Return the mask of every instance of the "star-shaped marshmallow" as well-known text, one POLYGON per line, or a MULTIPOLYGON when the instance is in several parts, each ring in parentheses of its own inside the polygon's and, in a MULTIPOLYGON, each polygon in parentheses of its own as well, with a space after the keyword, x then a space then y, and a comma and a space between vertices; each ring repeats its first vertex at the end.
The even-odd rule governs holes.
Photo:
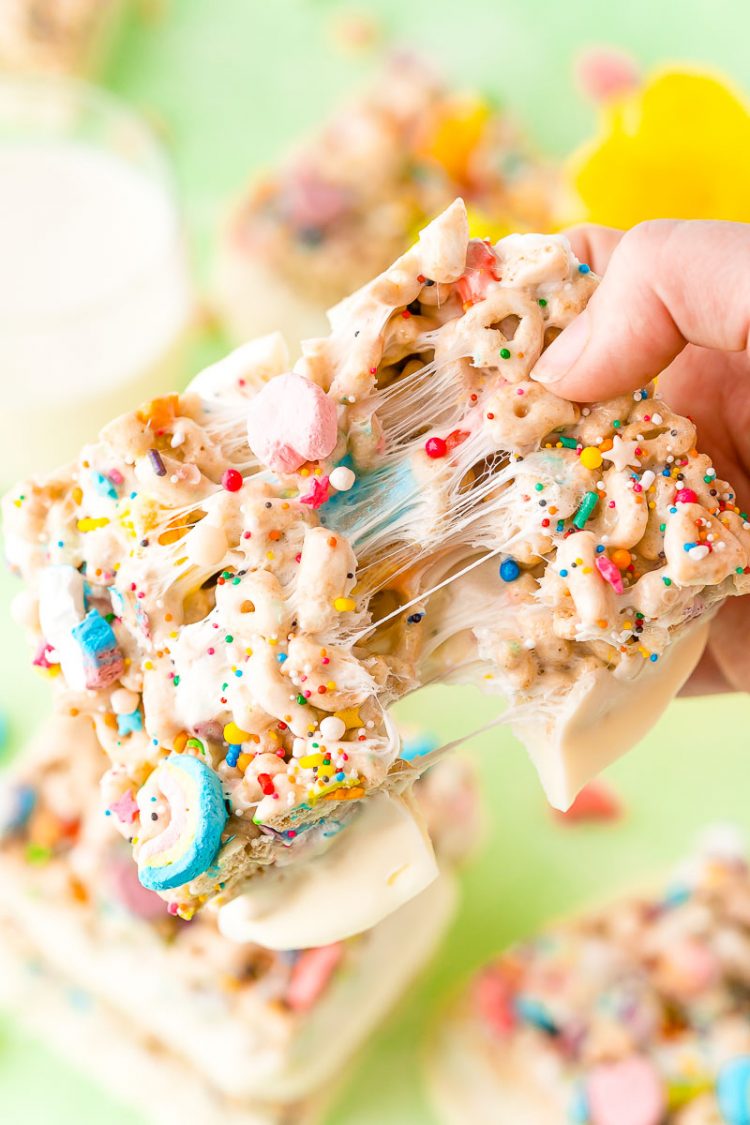
POLYGON ((631 440, 629 441, 623 440, 619 435, 614 437, 612 449, 602 453, 603 458, 612 462, 617 470, 621 471, 627 467, 640 467, 640 462, 636 455, 639 444, 637 440, 631 440))

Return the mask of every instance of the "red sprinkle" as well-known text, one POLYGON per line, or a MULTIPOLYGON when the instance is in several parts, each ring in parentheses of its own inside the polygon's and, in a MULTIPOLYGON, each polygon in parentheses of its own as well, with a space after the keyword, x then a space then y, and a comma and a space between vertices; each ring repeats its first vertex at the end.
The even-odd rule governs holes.
POLYGON ((425 452, 431 459, 436 459, 444 457, 448 451, 447 443, 443 438, 437 437, 430 437, 425 444, 425 452))
POLYGON ((260 773, 257 778, 259 784, 264 795, 273 795, 275 791, 273 780, 269 774, 260 773))
POLYGON ((696 503, 698 499, 697 495, 694 490, 687 488, 682 488, 676 493, 675 502, 686 503, 696 503))
POLYGON ((225 471, 222 476, 222 484, 225 489, 230 492, 236 492, 240 490, 243 484, 243 478, 241 474, 238 470, 230 468, 225 471))

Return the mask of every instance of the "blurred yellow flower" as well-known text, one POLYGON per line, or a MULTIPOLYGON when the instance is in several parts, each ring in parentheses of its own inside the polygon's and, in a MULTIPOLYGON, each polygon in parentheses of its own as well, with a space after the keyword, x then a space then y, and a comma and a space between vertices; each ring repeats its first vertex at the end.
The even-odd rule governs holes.
POLYGON ((655 74, 642 86, 600 106, 601 127, 599 136, 575 152, 567 164, 568 179, 578 199, 578 218, 623 228, 650 218, 707 218, 750 221, 750 109, 741 94, 719 75, 682 69, 665 69, 655 74))

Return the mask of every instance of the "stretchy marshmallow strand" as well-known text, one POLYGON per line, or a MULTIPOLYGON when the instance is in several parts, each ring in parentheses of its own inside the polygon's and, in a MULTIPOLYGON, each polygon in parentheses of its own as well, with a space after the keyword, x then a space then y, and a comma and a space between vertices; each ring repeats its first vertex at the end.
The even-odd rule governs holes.
POLYGON ((750 527, 733 494, 694 447, 695 429, 654 398, 654 389, 584 408, 558 399, 528 376, 541 348, 583 308, 597 281, 558 236, 511 236, 492 246, 469 238, 465 212, 459 200, 421 234, 419 243, 382 275, 332 311, 330 336, 306 343, 294 372, 274 336, 247 346, 200 376, 184 396, 166 396, 111 424, 72 469, 46 483, 25 485, 5 501, 7 552, 40 601, 23 612, 37 645, 39 666, 62 665, 61 686, 94 715, 100 739, 115 763, 110 804, 139 787, 167 750, 200 754, 206 769, 219 771, 233 820, 215 864, 171 896, 187 914, 223 884, 229 896, 244 877, 293 842, 299 854, 322 845, 327 820, 343 824, 359 799, 385 785, 403 785, 397 743, 383 709, 422 682, 466 674, 511 697, 511 716, 528 743, 552 802, 565 807, 583 782, 647 728, 698 658, 703 637, 692 624, 728 594, 746 589, 750 527), (97 628, 86 653, 79 644, 87 613, 97 628))

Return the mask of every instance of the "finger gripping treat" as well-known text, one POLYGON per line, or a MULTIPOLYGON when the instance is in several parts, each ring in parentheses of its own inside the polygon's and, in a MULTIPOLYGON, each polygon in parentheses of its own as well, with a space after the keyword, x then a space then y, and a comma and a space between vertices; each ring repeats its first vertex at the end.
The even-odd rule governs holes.
POLYGON ((750 879, 743 851, 721 829, 700 856, 687 862, 663 892, 618 900, 607 907, 557 925, 487 964, 449 1009, 429 1043, 425 1059, 437 1116, 444 1125, 466 1125, 475 1120, 512 1120, 537 1125, 737 1125, 750 1120, 750 1030, 746 1006, 750 911, 750 879))
POLYGON ((186 915, 209 899, 226 902, 262 867, 310 857, 357 816, 362 802, 385 791, 402 792, 425 762, 404 762, 388 707, 425 682, 468 680, 508 698, 508 717, 532 755, 552 804, 566 809, 586 780, 641 737, 690 673, 702 650, 710 615, 726 596, 749 589, 750 525, 732 490, 696 450, 694 426, 672 412, 653 386, 609 402, 581 405, 561 400, 529 376, 540 353, 586 304, 598 281, 561 236, 513 235, 493 244, 469 238, 465 205, 457 199, 394 265, 332 310, 329 336, 306 342, 293 371, 278 336, 254 342, 200 375, 183 395, 164 396, 111 423, 75 463, 47 480, 23 483, 4 500, 8 560, 28 584, 23 607, 37 662, 72 706, 91 715, 112 764, 103 781, 104 804, 145 873, 151 856, 183 858, 185 882, 160 861, 161 893, 186 915), (207 823, 195 824, 197 804, 185 785, 160 788, 180 756, 196 759, 201 777, 214 779, 207 823), (166 828, 147 821, 151 795, 169 818, 166 828), (218 784, 229 817, 220 827, 218 784))

